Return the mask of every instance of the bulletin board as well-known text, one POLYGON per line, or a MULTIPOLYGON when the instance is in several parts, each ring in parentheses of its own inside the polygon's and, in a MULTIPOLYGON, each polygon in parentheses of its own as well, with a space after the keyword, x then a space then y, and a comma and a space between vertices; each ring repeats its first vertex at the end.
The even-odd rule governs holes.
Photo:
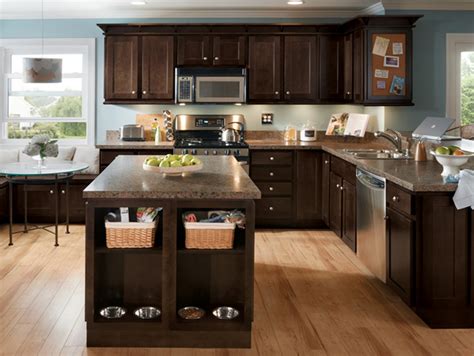
POLYGON ((407 92, 407 69, 406 58, 407 54, 406 41, 406 34, 379 33, 377 34, 372 34, 371 42, 372 46, 370 53, 372 66, 370 71, 372 85, 371 90, 373 96, 405 96, 407 92))

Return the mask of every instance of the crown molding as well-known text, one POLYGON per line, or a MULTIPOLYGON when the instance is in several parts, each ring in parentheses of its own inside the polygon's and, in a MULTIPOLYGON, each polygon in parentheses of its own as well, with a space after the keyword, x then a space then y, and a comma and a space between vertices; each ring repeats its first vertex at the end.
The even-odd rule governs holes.
POLYGON ((416 0, 408 1, 409 0, 401 1, 383 0, 383 4, 386 10, 416 10, 449 11, 474 11, 474 7, 473 2, 461 1, 414 1, 416 0))

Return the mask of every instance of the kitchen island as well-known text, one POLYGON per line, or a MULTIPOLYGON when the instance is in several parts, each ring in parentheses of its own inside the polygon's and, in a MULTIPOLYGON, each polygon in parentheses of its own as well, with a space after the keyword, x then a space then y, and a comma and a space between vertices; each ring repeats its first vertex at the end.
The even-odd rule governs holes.
POLYGON ((254 249, 255 199, 260 199, 261 193, 235 159, 227 156, 211 157, 200 157, 203 163, 203 170, 183 176, 170 176, 144 171, 142 167, 145 156, 119 156, 84 190, 84 197, 87 201, 86 246, 86 298, 85 313, 87 325, 87 346, 139 347, 250 347, 253 315, 254 249), (212 210, 235 210, 242 211, 246 217, 246 229, 236 229, 233 248, 224 250, 198 250, 185 248, 185 231, 182 221, 182 214, 186 212, 206 212, 212 210), (107 248, 104 219, 111 208, 128 207, 132 210, 139 207, 161 208, 155 234, 155 245, 151 248, 107 248), (182 320, 176 311, 185 306, 197 306, 205 310, 205 316, 199 320, 182 320), (241 312, 237 318, 230 320, 219 320, 212 315, 212 309, 221 306, 230 306, 241 312), (135 308, 151 306, 161 309, 161 316, 151 320, 141 320, 134 315, 135 308), (108 306, 119 306, 128 310, 124 317, 117 319, 106 319, 100 315, 100 310, 108 306))

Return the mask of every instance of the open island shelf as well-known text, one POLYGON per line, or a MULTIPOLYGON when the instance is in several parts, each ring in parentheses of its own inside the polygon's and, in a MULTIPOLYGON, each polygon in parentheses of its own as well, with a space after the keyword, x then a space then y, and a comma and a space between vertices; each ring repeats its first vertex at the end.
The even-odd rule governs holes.
POLYGON ((123 157, 114 161, 84 192, 87 202, 86 249, 86 313, 88 346, 135 347, 250 347, 253 312, 255 198, 260 198, 260 193, 251 180, 232 157, 203 158, 204 170, 187 177, 167 177, 143 171, 133 177, 137 179, 133 184, 121 184, 125 192, 118 191, 115 185, 124 176, 119 174, 120 166, 127 162, 127 167, 140 166, 141 157, 123 157), (228 250, 210 249, 194 250, 186 249, 184 244, 185 232, 181 215, 185 211, 234 210, 242 211, 246 217, 246 229, 235 229, 234 247, 228 250), (153 248, 106 248, 104 218, 109 209, 121 207, 161 207, 153 248), (200 320, 185 320, 178 316, 178 310, 186 306, 198 306, 207 312, 200 320), (141 320, 133 314, 135 309, 143 306, 152 306, 161 309, 161 317, 150 320, 141 320), (220 320, 212 315, 213 308, 227 306, 239 310, 239 316, 231 320, 220 320), (105 319, 99 314, 101 309, 108 306, 120 306, 127 309, 125 316, 118 319, 105 319), (177 182, 181 185, 180 191, 172 194, 177 182), (214 184, 211 180, 217 180, 225 184, 214 184))

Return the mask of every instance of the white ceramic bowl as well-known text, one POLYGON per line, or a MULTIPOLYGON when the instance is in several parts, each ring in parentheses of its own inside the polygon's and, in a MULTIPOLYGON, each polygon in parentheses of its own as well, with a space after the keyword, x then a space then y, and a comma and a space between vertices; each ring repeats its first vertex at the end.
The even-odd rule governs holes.
POLYGON ((474 153, 465 153, 465 155, 459 156, 438 154, 433 151, 429 151, 443 167, 442 176, 455 175, 459 174, 460 170, 459 167, 467 163, 470 158, 474 156, 474 153))

